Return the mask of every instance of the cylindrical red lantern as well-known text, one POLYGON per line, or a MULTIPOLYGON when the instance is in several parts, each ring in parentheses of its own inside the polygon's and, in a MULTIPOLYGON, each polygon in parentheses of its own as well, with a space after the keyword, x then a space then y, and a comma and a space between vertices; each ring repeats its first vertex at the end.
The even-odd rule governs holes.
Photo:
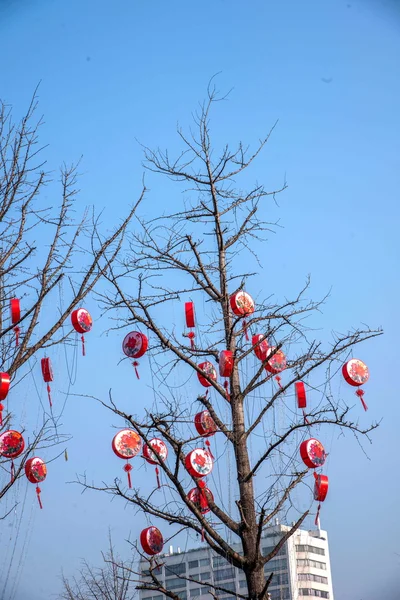
MULTIPOLYGON (((187 493, 187 498, 196 505, 196 507, 203 515, 208 513, 210 510, 209 506, 209 502, 214 502, 214 498, 212 493, 210 489, 206 487, 202 488, 198 486, 192 489, 187 493)), ((202 481, 198 483, 203 483, 202 481)))
POLYGON ((304 383, 300 381, 295 383, 295 391, 297 402, 297 406, 302 409, 305 408, 307 404, 306 399, 306 392, 304 383))
MULTIPOLYGON (((112 441, 112 448, 114 452, 119 458, 128 460, 136 456, 141 451, 142 443, 140 436, 134 431, 130 429, 125 429, 118 432, 114 437, 112 441)), ((130 472, 132 469, 132 465, 128 462, 124 465, 124 469, 127 474, 129 488, 132 488, 131 481, 130 472)))
POLYGON ((194 328, 195 326, 195 312, 194 303, 191 301, 185 303, 185 314, 186 326, 189 328, 194 328))
POLYGON ((252 343, 255 355, 260 361, 264 361, 267 359, 268 351, 269 347, 268 342, 264 335, 260 334, 252 335, 252 343))
POLYGON ((328 481, 328 477, 324 475, 318 475, 314 473, 315 480, 314 491, 314 499, 319 502, 317 510, 315 521, 315 525, 319 527, 319 518, 321 506, 321 502, 325 501, 328 491, 329 484, 328 481))
POLYGON ((44 481, 47 475, 47 467, 45 463, 41 458, 37 457, 32 457, 26 461, 25 466, 25 472, 26 476, 30 482, 36 484, 36 492, 40 509, 43 509, 42 504, 40 496, 41 490, 38 483, 44 481))
POLYGON ((142 454, 144 459, 150 464, 157 465, 155 470, 156 474, 157 485, 159 489, 161 487, 160 482, 158 465, 166 460, 168 453, 168 449, 164 441, 158 438, 152 438, 148 443, 143 446, 143 450, 142 454), (156 456, 155 451, 159 454, 159 458, 156 456))
POLYGON ((4 400, 7 396, 9 391, 10 383, 10 378, 8 374, 3 372, 1 373, 0 374, 0 400, 4 400))
MULTIPOLYGON (((21 318, 20 301, 18 298, 14 298, 10 300, 10 306, 11 320, 12 324, 15 324, 19 322, 21 318)), ((19 344, 19 341, 20 327, 16 325, 14 328, 16 342, 16 346, 20 345, 19 344)))
POLYGON ((201 478, 206 476, 210 474, 213 468, 213 461, 211 456, 209 452, 201 448, 196 448, 187 455, 185 459, 185 465, 190 475, 195 478, 201 478))
POLYGON ((84 334, 90 331, 93 325, 93 321, 91 315, 86 309, 80 308, 75 310, 71 314, 71 320, 73 328, 79 333, 81 334, 82 350, 83 357, 85 355, 85 341, 84 334))
POLYGON ((214 435, 218 429, 208 410, 204 410, 196 414, 194 420, 195 427, 200 436, 209 437, 214 435))
MULTIPOLYGON (((369 377, 369 370, 366 364, 362 361, 358 359, 351 359, 344 364, 342 368, 342 372, 346 382, 353 386, 357 387, 362 385, 368 381, 369 377)), ((363 398, 364 391, 360 389, 356 391, 356 395, 360 398, 365 412, 368 408, 363 398)))
POLYGON ((315 468, 322 467, 325 462, 327 456, 324 448, 321 442, 314 438, 310 438, 310 439, 303 441, 300 446, 300 451, 301 457, 306 466, 310 468, 315 468))
POLYGON ((222 377, 230 377, 233 371, 234 361, 233 352, 228 350, 222 350, 219 355, 219 372, 222 377))
POLYGON ((205 387, 209 387, 212 385, 208 379, 210 379, 217 382, 217 372, 213 364, 208 361, 199 364, 198 366, 204 374, 197 372, 197 375, 200 383, 205 387), (209 378, 206 379, 205 375, 209 378))
POLYGON ((163 537, 159 529, 153 526, 143 529, 140 535, 140 541, 143 549, 145 553, 151 556, 156 555, 162 552, 164 544, 163 537))
POLYGON ((53 372, 50 358, 49 357, 45 357, 41 359, 41 367, 43 379, 46 384, 47 382, 47 390, 50 407, 52 407, 51 390, 49 383, 53 381, 53 372))
POLYGON ((14 430, 9 430, 0 435, 0 456, 11 459, 11 483, 14 479, 14 464, 13 459, 19 456, 23 453, 25 446, 25 442, 23 437, 21 433, 14 430))
POLYGON ((148 348, 148 339, 146 335, 140 332, 136 331, 132 331, 126 335, 123 341, 122 346, 124 354, 130 358, 135 358, 133 364, 137 378, 139 379, 139 375, 137 367, 139 363, 136 360, 144 355, 148 348))

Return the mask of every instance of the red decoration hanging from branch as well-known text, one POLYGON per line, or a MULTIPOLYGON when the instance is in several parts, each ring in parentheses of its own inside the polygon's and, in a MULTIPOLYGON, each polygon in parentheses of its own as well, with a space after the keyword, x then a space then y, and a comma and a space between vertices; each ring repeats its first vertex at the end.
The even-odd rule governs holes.
POLYGON ((230 402, 229 383, 228 379, 232 374, 234 365, 234 361, 233 352, 228 350, 224 350, 220 352, 219 359, 219 372, 221 376, 226 378, 224 382, 224 386, 226 393, 226 399, 230 402))
MULTIPOLYGON (((130 358, 138 359, 144 355, 148 348, 148 339, 146 335, 140 332, 136 331, 132 331, 126 335, 123 341, 122 346, 124 354, 130 358)), ((139 379, 139 375, 138 370, 139 363, 135 359, 133 364, 137 378, 139 379)))
POLYGON ((52 407, 51 390, 49 383, 53 381, 53 372, 50 358, 46 357, 45 357, 41 359, 41 365, 42 375, 45 383, 47 383, 47 390, 50 407, 52 407))
POLYGON ((314 499, 319 502, 316 515, 315 521, 315 525, 319 527, 319 518, 321 506, 321 502, 325 500, 327 495, 329 486, 328 477, 324 475, 318 475, 314 472, 315 483, 314 486, 314 499))
MULTIPOLYGON (((362 361, 358 359, 351 359, 344 364, 342 368, 342 372, 346 382, 353 386, 357 387, 362 385, 368 381, 369 377, 369 370, 366 364, 362 361)), ((369 410, 363 398, 364 391, 360 389, 356 390, 356 394, 360 399, 363 407, 365 411, 369 410)))
POLYGON ((91 315, 86 309, 80 308, 75 310, 71 314, 71 320, 73 328, 79 333, 81 334, 82 350, 82 355, 85 356, 85 341, 84 334, 88 332, 92 329, 93 321, 91 315))
POLYGON ((324 447, 321 442, 314 438, 310 438, 310 439, 303 441, 300 446, 300 451, 301 457, 306 466, 310 468, 315 468, 322 467, 325 462, 327 455, 325 451, 324 447))
POLYGON ((261 361, 266 361, 268 354, 269 345, 267 340, 263 334, 257 334, 252 336, 252 344, 256 357, 261 361))
MULTIPOLYGON (((118 432, 114 437, 112 441, 112 448, 114 452, 119 458, 128 460, 136 456, 141 451, 142 443, 140 436, 134 431, 130 429, 125 429, 118 432)), ((130 472, 132 469, 132 465, 128 462, 123 466, 128 478, 128 487, 132 488, 130 472)))
MULTIPOLYGON (((189 329, 193 329, 195 326, 195 312, 194 303, 191 301, 185 303, 185 317, 186 325, 189 329)), ((195 335, 195 331, 189 331, 189 334, 183 334, 190 339, 191 347, 193 350, 195 347, 194 341, 195 335)))
POLYGON ((210 379, 217 382, 217 372, 213 364, 208 361, 199 364, 198 366, 204 374, 197 372, 197 375, 200 383, 205 387, 209 387, 212 385, 208 379, 210 379), (206 379, 205 375, 209 378, 206 379))
POLYGON ((0 456, 11 459, 11 483, 14 479, 14 464, 13 459, 19 456, 23 453, 25 446, 25 442, 23 437, 21 433, 14 430, 8 430, 0 435, 0 456))
POLYGON ((267 359, 270 355, 271 357, 266 364, 265 367, 266 370, 271 373, 276 374, 275 378, 280 388, 282 388, 281 382, 281 378, 278 374, 286 368, 286 357, 284 353, 280 350, 276 351, 276 347, 270 347, 267 351, 267 359))
POLYGON ((143 549, 145 553, 152 556, 161 553, 163 549, 164 543, 162 534, 158 528, 152 526, 141 531, 140 537, 140 542, 143 549))
POLYGON ((210 453, 202 448, 196 448, 187 455, 185 459, 185 464, 186 468, 191 476, 195 478, 201 478, 206 476, 210 474, 213 468, 213 461, 210 453))
MULTIPOLYGON (((142 454, 144 459, 149 463, 155 465, 159 465, 160 461, 165 463, 168 453, 168 449, 164 441, 158 438, 152 438, 149 443, 144 445, 142 454), (155 454, 154 450, 159 454, 159 459, 155 454)), ((155 467, 157 483, 158 488, 161 487, 160 483, 158 466, 155 467)))
MULTIPOLYGON (((0 373, 0 401, 5 400, 8 394, 10 385, 10 378, 8 374, 3 372, 4 373, 0 373)), ((0 426, 2 426, 3 422, 2 412, 4 409, 4 405, 0 403, 0 426)))
POLYGON ((200 480, 197 487, 191 489, 187 494, 187 498, 195 504, 197 509, 203 514, 207 514, 210 510, 209 506, 209 502, 214 502, 214 498, 212 492, 205 485, 204 481, 200 480))
MULTIPOLYGON (((11 318, 12 324, 15 324, 19 322, 21 318, 20 301, 19 299, 15 298, 14 298, 10 300, 10 306, 11 318)), ((19 346, 19 340, 20 328, 17 324, 14 328, 16 344, 16 346, 19 346)))
POLYGON ((208 410, 204 410, 196 414, 194 420, 195 427, 200 436, 209 437, 214 435, 218 429, 208 410))
POLYGON ((36 492, 39 505, 41 510, 43 508, 40 495, 41 490, 38 484, 43 481, 44 481, 47 475, 47 467, 45 463, 41 458, 37 457, 32 457, 26 461, 25 466, 25 472, 26 476, 30 482, 36 484, 36 492))
POLYGON ((305 409, 307 405, 306 392, 305 384, 304 383, 300 381, 295 383, 295 391, 298 409, 299 408, 303 410, 304 422, 307 424, 309 424, 306 414, 304 409, 305 409))
MULTIPOLYGON (((235 315, 245 317, 250 315, 254 312, 255 308, 255 304, 251 296, 247 292, 240 290, 230 296, 230 305, 232 310, 235 315)), ((247 324, 245 319, 243 319, 243 331, 247 341, 249 338, 247 331, 247 324)))

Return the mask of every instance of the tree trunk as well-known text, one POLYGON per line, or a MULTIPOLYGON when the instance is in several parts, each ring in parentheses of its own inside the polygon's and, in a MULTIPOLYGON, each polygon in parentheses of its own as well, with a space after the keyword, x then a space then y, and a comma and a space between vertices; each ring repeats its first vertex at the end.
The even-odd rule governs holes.
POLYGON ((265 578, 262 564, 256 570, 250 571, 245 572, 248 590, 248 596, 249 600, 262 600, 267 597, 267 591, 264 592, 265 582, 265 578))

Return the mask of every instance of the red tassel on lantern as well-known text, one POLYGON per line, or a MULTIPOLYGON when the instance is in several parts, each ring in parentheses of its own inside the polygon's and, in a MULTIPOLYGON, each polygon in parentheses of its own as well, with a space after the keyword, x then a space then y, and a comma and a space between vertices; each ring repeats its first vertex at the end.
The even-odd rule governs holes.
POLYGON ((36 492, 39 505, 40 509, 42 509, 43 508, 40 496, 41 490, 39 486, 36 486, 36 492))
POLYGON ((209 440, 207 440, 209 439, 205 440, 205 445, 207 446, 207 450, 213 460, 214 460, 214 457, 211 450, 211 445, 209 440))
POLYGON ((358 389, 355 393, 360 398, 362 405, 364 409, 364 411, 367 411, 368 409, 368 407, 365 402, 363 398, 364 392, 362 389, 358 389))
POLYGON ((128 482, 128 486, 131 490, 132 487, 131 482, 131 477, 130 472, 132 469, 133 468, 131 464, 127 462, 124 466, 123 468, 124 470, 127 474, 128 482))

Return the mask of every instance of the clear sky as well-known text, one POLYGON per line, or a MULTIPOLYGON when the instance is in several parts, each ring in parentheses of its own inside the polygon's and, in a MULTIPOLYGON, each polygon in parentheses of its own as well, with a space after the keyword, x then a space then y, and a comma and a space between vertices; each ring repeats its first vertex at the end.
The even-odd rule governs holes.
MULTIPOLYGON (((361 420, 384 419, 365 455, 349 437, 334 446, 330 459, 331 494, 324 507, 322 525, 329 533, 336 600, 398 599, 400 571, 398 426, 400 421, 398 390, 399 203, 400 7, 398 1, 338 0, 263 0, 143 1, 131 0, 99 1, 0 0, 0 34, 3 58, 0 71, 0 96, 21 114, 40 79, 40 108, 46 117, 42 137, 51 169, 82 156, 81 203, 105 209, 103 225, 115 223, 139 192, 142 175, 140 141, 151 146, 176 148, 175 123, 187 124, 212 75, 219 71, 218 86, 224 91, 234 88, 229 99, 214 117, 217 144, 240 139, 253 144, 279 119, 273 138, 253 174, 272 189, 286 178, 290 187, 278 201, 282 228, 271 242, 277 255, 272 261, 269 248, 262 278, 265 296, 269 289, 281 297, 299 288, 308 272, 312 274, 315 298, 333 288, 321 322, 328 332, 366 324, 385 327, 385 336, 366 344, 361 355, 372 371, 366 399, 371 410, 361 420)), ((16 493, 25 498, 24 519, 19 520, 22 502, 10 523, 2 523, 0 600, 47 600, 60 589, 59 572, 74 573, 81 557, 99 563, 109 525, 122 554, 127 534, 138 535, 142 522, 140 515, 107 497, 82 492, 77 486, 66 483, 85 471, 90 479, 111 481, 122 467, 110 451, 111 424, 119 424, 92 402, 70 397, 64 417, 64 430, 75 436, 69 446, 70 461, 54 463, 42 491, 45 510, 37 512, 33 487, 20 486, 16 493)), ((101 395, 112 387, 139 405, 146 402, 146 385, 133 381, 127 369, 115 368, 121 356, 119 338, 100 336, 101 319, 91 335, 83 370, 81 361, 74 391, 101 395)), ((169 201, 158 178, 149 178, 150 193, 144 212, 154 213, 169 201)), ((58 390, 68 387, 61 350, 54 361, 59 367, 58 390)), ((23 407, 38 400, 29 389, 18 400, 23 407)))

